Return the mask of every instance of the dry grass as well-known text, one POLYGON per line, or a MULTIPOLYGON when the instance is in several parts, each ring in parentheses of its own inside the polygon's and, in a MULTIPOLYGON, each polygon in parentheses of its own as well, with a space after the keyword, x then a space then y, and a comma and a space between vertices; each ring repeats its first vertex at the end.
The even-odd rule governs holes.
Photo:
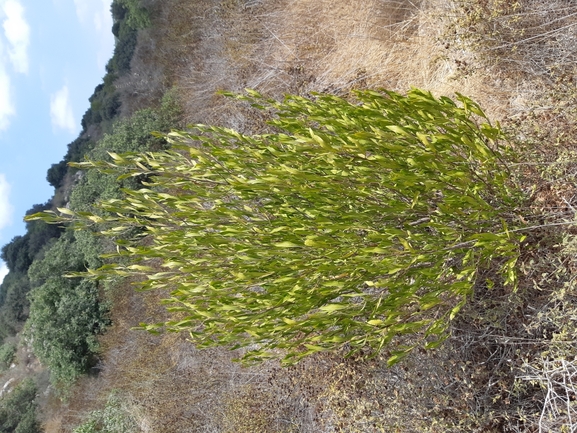
POLYGON ((452 2, 445 0, 413 2, 405 0, 364 0, 356 2, 325 0, 286 0, 273 3, 253 1, 248 8, 242 1, 228 0, 204 15, 207 29, 191 52, 194 56, 178 75, 177 82, 182 91, 192 121, 209 121, 242 126, 242 117, 213 96, 215 91, 221 89, 237 91, 250 87, 278 97, 287 92, 303 94, 316 91, 344 94, 353 88, 382 87, 403 92, 412 86, 430 89, 437 94, 450 95, 457 91, 465 93, 479 101, 493 117, 500 118, 510 114, 512 108, 518 111, 526 109, 519 96, 534 88, 528 83, 514 80, 499 71, 469 70, 462 65, 472 56, 460 49, 447 49, 443 43, 452 2))
POLYGON ((577 49, 575 31, 577 24, 577 8, 572 0, 525 0, 514 2, 499 0, 458 0, 452 12, 453 21, 450 25, 454 38, 449 39, 448 44, 455 44, 465 49, 472 49, 476 58, 484 64, 492 64, 506 73, 523 74, 533 79, 538 77, 548 81, 554 75, 564 74, 573 71, 577 57, 577 49))

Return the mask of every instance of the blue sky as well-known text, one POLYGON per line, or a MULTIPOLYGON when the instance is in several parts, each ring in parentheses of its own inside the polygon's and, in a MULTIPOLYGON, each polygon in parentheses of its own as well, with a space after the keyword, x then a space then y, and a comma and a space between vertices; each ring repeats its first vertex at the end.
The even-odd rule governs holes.
MULTIPOLYGON (((59 162, 66 152, 68 144, 79 135, 81 117, 89 106, 88 99, 105 74, 105 64, 112 55, 114 40, 111 30, 110 0, 0 0, 0 246, 6 245, 14 236, 25 234, 23 216, 34 204, 46 202, 53 195, 53 188, 46 182, 46 173, 51 164, 59 162)), ((5 265, 0 262, 0 282, 6 273, 5 265)))

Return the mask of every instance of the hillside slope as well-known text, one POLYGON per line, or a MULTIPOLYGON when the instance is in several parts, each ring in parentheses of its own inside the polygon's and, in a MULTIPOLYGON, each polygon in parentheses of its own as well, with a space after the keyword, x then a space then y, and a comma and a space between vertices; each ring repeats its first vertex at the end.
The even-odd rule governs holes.
MULTIPOLYGON (((430 90, 436 95, 467 94, 482 105, 489 117, 503 124, 526 165, 519 171, 527 196, 525 220, 541 229, 531 233, 518 265, 521 277, 518 289, 480 284, 473 298, 454 323, 448 340, 439 350, 414 352, 405 362, 387 369, 385 353, 370 359, 344 358, 338 353, 319 353, 290 368, 281 368, 273 361, 245 369, 232 361, 238 354, 221 349, 196 350, 182 334, 153 335, 130 329, 142 322, 163 321, 167 316, 159 301, 167 294, 155 292, 135 293, 127 280, 97 291, 109 310, 87 365, 94 366, 93 375, 76 375, 65 399, 48 386, 40 401, 45 432, 97 431, 126 432, 463 432, 563 431, 573 425, 575 390, 567 382, 575 370, 575 272, 573 229, 562 229, 574 219, 575 57, 574 31, 576 7, 568 0, 551 3, 527 0, 510 5, 504 1, 450 0, 363 0, 353 3, 343 0, 196 0, 145 0, 128 2, 151 21, 129 33, 135 51, 128 64, 117 61, 124 73, 111 76, 95 93, 90 119, 97 108, 104 120, 101 132, 87 123, 79 144, 79 156, 69 156, 67 162, 83 156, 105 157, 105 150, 161 148, 165 143, 144 140, 142 147, 127 148, 131 136, 184 123, 216 124, 251 133, 263 129, 261 114, 215 93, 219 90, 241 91, 250 87, 279 99, 285 92, 307 96, 316 91, 346 96, 353 89, 382 88, 405 92, 412 86, 430 90), (116 114, 125 119, 113 127, 116 114), (82 143, 91 136, 90 147, 82 143)), ((101 179, 77 178, 61 164, 52 169, 57 207, 76 197, 80 206, 117 192, 118 184, 101 179)), ((95 251, 111 247, 105 244, 92 248, 90 241, 78 235, 73 242, 86 254, 83 264, 98 260, 95 251)), ((33 262, 17 265, 16 254, 13 267, 24 275, 33 262)), ((32 259, 47 266, 45 251, 32 259)), ((31 275, 43 275, 39 263, 31 275)))

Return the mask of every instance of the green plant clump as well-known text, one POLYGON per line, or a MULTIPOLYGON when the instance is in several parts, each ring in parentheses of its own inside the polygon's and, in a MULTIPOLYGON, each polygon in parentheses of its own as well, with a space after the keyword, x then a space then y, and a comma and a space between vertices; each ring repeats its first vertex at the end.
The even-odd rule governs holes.
POLYGON ((0 399, 0 432, 29 433, 40 433, 42 429, 36 417, 37 408, 36 397, 37 388, 33 381, 29 379, 25 379, 15 388, 11 392, 0 399))
POLYGON ((128 433, 138 431, 137 424, 133 416, 128 411, 119 395, 115 391, 109 396, 104 409, 91 412, 87 420, 73 430, 73 433, 95 433, 99 432, 112 433, 128 433))
POLYGON ((16 345, 13 343, 5 343, 0 346, 0 371, 8 369, 13 361, 16 350, 16 345))
POLYGON ((72 233, 66 233, 46 249, 44 258, 33 263, 29 271, 30 280, 34 286, 29 295, 30 303, 30 314, 25 327, 25 334, 30 340, 34 353, 44 365, 50 367, 50 381, 64 391, 83 373, 94 364, 98 349, 97 334, 102 333, 109 322, 105 303, 100 301, 98 283, 87 279, 66 278, 61 275, 66 272, 85 270, 87 263, 81 248, 73 239, 72 233))
POLYGON ((141 235, 132 241, 120 240, 112 263, 92 272, 97 278, 112 275, 140 276, 139 289, 169 288, 173 295, 164 301, 176 319, 165 323, 141 325, 147 330, 187 331, 199 347, 222 345, 248 348, 243 358, 246 362, 281 356, 286 364, 316 352, 343 348, 349 352, 373 353, 390 346, 389 363, 394 363, 418 346, 432 348, 443 342, 448 325, 471 294, 481 269, 494 261, 502 283, 515 285, 515 265, 523 237, 514 226, 522 195, 512 182, 506 163, 512 156, 502 143, 504 137, 498 125, 492 125, 478 105, 464 96, 436 98, 429 93, 415 88, 405 95, 387 91, 357 91, 353 102, 331 95, 316 95, 311 99, 288 95, 282 102, 267 99, 250 90, 248 96, 236 96, 263 110, 271 110, 273 134, 245 135, 231 129, 200 125, 187 132, 174 131, 167 135, 173 149, 159 152, 119 154, 111 153, 112 161, 83 162, 76 166, 84 169, 92 167, 124 177, 144 179, 140 188, 125 190, 125 198, 100 202, 98 214, 61 209, 61 216, 43 212, 32 217, 55 221, 73 219, 80 230, 93 223, 104 224, 103 235, 115 237, 139 226, 141 235))

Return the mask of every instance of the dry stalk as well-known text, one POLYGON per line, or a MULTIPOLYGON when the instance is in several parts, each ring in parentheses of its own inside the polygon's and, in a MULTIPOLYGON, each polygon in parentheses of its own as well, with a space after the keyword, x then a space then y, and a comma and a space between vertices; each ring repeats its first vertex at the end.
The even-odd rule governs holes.
POLYGON ((577 431, 577 360, 569 361, 561 359, 548 360, 544 359, 539 367, 528 364, 524 366, 527 373, 518 378, 541 386, 545 394, 542 409, 538 421, 539 433, 552 432, 567 432, 573 433, 577 431))

